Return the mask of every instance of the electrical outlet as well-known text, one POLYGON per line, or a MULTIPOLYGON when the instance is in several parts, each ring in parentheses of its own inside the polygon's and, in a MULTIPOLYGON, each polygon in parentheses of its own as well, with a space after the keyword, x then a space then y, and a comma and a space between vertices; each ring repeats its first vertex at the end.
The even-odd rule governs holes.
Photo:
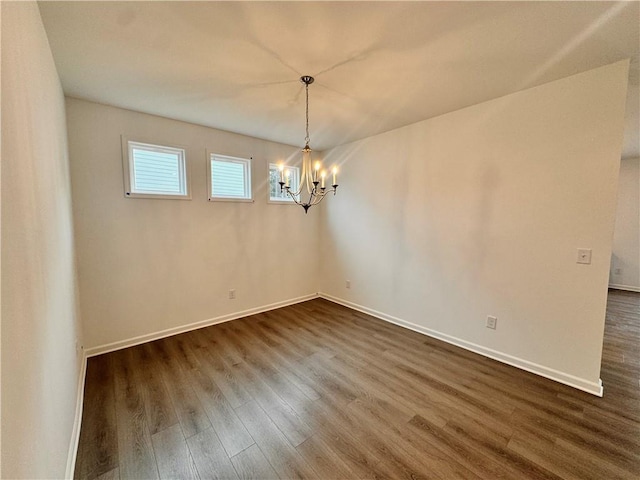
POLYGON ((487 316, 486 325, 486 327, 492 329, 496 329, 497 325, 497 317, 493 316, 487 316))
POLYGON ((622 275, 622 269, 620 268, 615 268, 614 271, 614 275, 622 275))
POLYGON ((346 280, 345 283, 345 287, 348 289, 352 288, 351 287, 351 282, 350 280, 346 280))
POLYGON ((577 263, 582 264, 591 264, 592 251, 591 249, 579 248, 578 251, 577 263))
POLYGON ((235 289, 230 289, 229 292, 229 299, 235 299, 236 297, 236 293, 235 289))

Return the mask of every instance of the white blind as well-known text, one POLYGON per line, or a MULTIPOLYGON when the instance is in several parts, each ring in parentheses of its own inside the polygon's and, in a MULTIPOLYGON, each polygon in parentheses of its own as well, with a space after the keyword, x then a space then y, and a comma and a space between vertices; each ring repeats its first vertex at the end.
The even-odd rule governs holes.
POLYGON ((144 144, 136 144, 130 141, 131 183, 131 189, 133 193, 151 194, 186 195, 184 150, 144 144))
POLYGON ((242 164, 213 160, 211 169, 212 181, 212 194, 216 196, 233 197, 244 197, 246 194, 245 190, 244 171, 244 167, 242 164))
POLYGON ((211 198, 224 198, 247 199, 251 199, 250 176, 250 161, 246 159, 241 159, 216 155, 211 155, 210 162, 211 198))

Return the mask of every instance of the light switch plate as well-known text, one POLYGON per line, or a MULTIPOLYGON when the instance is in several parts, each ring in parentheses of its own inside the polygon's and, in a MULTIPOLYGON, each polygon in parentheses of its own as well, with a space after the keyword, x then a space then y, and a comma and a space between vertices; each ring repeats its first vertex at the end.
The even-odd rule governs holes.
POLYGON ((577 263, 582 264, 591 264, 592 251, 591 249, 587 249, 579 248, 578 250, 577 263))

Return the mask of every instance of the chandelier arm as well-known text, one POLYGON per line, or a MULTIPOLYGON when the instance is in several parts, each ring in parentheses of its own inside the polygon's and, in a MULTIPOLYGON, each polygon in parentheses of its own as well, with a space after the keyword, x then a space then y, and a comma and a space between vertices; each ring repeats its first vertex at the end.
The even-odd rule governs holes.
POLYGON ((306 203, 310 206, 314 205, 313 204, 314 195, 313 192, 309 194, 309 198, 307 202, 306 203))
POLYGON ((321 202, 324 196, 324 194, 320 193, 314 193, 313 196, 313 198, 310 203, 313 205, 315 205, 321 202))
POLYGON ((314 195, 314 199, 311 205, 316 205, 322 202, 322 201, 328 193, 333 192, 334 192, 335 195, 335 189, 331 189, 333 190, 324 191, 324 192, 317 193, 314 195))
POLYGON ((300 185, 298 189, 295 192, 291 192, 291 190, 288 191, 290 191, 292 195, 299 196, 301 195, 302 189, 302 185, 300 185))
POLYGON ((295 204, 296 203, 298 205, 303 205, 303 202, 299 201, 299 200, 292 196, 293 197, 291 197, 295 204))
POLYGON ((299 188, 297 192, 291 192, 291 188, 287 187, 283 185, 285 184, 281 185, 281 192, 284 192, 289 195, 299 195, 299 190, 300 190, 299 188))
POLYGON ((299 193, 293 193, 289 188, 285 188, 284 190, 285 192, 294 202, 295 203, 299 205, 302 205, 302 201, 301 203, 296 197, 299 196, 299 193))
POLYGON ((317 196, 317 201, 313 201, 315 202, 311 205, 317 205, 322 202, 326 195, 326 193, 319 196, 317 196))

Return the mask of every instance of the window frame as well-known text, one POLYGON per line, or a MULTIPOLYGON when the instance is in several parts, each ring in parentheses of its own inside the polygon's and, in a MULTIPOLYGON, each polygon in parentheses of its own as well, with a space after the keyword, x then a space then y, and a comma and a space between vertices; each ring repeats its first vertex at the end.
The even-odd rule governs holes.
MULTIPOLYGON (((271 197, 271 187, 270 183, 271 179, 271 170, 273 166, 278 172, 280 164, 270 162, 268 168, 268 177, 269 185, 267 191, 267 195, 268 201, 266 202, 270 204, 291 205, 296 205, 293 199, 289 196, 285 198, 275 198, 271 197)), ((292 170, 296 172, 297 180, 298 185, 300 185, 300 174, 300 167, 296 165, 284 165, 285 170, 292 170)), ((279 183, 277 183, 275 188, 279 189, 280 187, 279 183)))
POLYGON ((170 143, 121 135, 123 168, 124 188, 124 198, 168 199, 173 200, 192 200, 189 163, 187 159, 187 147, 170 143), (143 147, 150 147, 148 151, 160 151, 165 150, 166 152, 179 153, 180 179, 181 186, 183 187, 184 193, 153 193, 137 192, 133 191, 133 187, 134 163, 130 157, 132 151, 135 146, 143 147))
POLYGON ((231 202, 252 203, 254 202, 252 181, 253 157, 246 158, 240 157, 217 153, 207 149, 206 160, 207 196, 209 202, 231 202), (234 197, 214 196, 212 190, 212 162, 215 158, 232 163, 241 163, 245 165, 245 191, 248 191, 249 197, 234 197))

